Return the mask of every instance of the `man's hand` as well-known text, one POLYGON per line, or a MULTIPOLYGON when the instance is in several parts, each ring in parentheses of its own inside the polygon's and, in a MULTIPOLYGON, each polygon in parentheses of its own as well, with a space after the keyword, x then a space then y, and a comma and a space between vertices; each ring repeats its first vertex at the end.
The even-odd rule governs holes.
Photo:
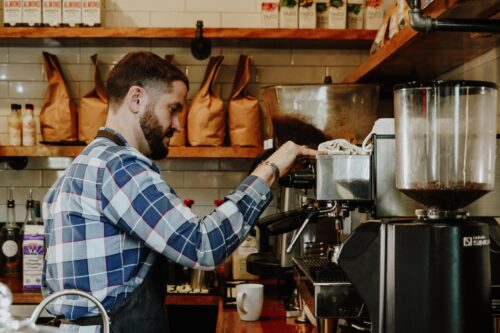
MULTIPOLYGON (((291 141, 289 141, 284 144, 265 161, 269 164, 273 164, 279 169, 279 178, 285 175, 292 169, 298 157, 313 157, 321 153, 306 146, 300 146, 291 141)), ((260 164, 251 174, 263 179, 270 187, 273 182, 277 180, 275 176, 274 169, 271 165, 260 164)))

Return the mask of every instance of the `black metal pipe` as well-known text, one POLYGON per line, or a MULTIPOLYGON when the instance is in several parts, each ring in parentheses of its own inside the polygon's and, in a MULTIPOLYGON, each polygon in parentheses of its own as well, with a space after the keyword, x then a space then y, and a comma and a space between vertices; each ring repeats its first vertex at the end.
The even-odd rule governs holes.
POLYGON ((496 33, 500 32, 500 20, 482 19, 435 19, 428 16, 424 16, 421 7, 421 0, 406 0, 410 7, 409 14, 410 25, 415 30, 421 32, 446 31, 459 32, 491 32, 496 33))

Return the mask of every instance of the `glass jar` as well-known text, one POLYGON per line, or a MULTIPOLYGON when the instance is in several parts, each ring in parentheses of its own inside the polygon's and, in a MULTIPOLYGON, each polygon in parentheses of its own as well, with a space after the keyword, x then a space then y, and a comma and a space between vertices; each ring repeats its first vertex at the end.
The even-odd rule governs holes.
POLYGON ((394 89, 394 96, 396 135, 396 187, 404 193, 425 206, 445 210, 456 210, 469 204, 493 189, 495 172, 497 98, 497 88, 495 83, 478 81, 440 81, 428 83, 410 83, 397 85, 394 89))

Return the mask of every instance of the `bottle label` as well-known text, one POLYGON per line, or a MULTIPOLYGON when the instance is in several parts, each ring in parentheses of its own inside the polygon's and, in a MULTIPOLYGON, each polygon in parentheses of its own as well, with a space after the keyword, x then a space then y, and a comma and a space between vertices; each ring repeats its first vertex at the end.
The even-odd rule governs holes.
POLYGON ((2 253, 7 257, 13 257, 17 254, 18 250, 18 246, 16 242, 12 240, 8 240, 4 242, 2 246, 2 253))

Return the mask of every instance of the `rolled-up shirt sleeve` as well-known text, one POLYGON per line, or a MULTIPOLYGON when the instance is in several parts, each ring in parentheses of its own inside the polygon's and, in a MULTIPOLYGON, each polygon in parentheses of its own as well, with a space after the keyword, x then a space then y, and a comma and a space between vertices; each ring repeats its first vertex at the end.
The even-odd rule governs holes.
POLYGON ((212 269, 232 253, 248 234, 260 215, 272 200, 272 194, 266 183, 254 176, 249 176, 238 186, 236 190, 225 197, 223 204, 215 208, 213 212, 200 218, 191 211, 161 177, 159 171, 146 162, 133 156, 128 156, 112 163, 105 169, 102 176, 101 202, 103 215, 111 222, 134 238, 142 240, 147 247, 185 266, 200 269, 212 269))

